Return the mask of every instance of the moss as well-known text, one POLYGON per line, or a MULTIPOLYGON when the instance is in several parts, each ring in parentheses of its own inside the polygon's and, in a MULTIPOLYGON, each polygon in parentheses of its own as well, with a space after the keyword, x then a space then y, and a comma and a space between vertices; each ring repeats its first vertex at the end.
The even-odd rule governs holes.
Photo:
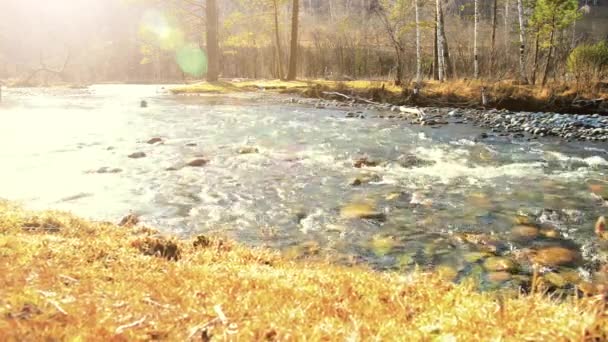
POLYGON ((0 340, 125 340, 148 339, 186 340, 190 338, 253 340, 271 339, 278 340, 442 340, 588 340, 605 338, 608 326, 602 303, 595 298, 567 299, 559 302, 540 294, 523 295, 479 292, 473 282, 457 284, 446 282, 446 273, 378 273, 365 268, 341 266, 319 261, 293 260, 269 250, 248 248, 228 240, 212 237, 198 237, 191 240, 162 239, 154 229, 139 227, 119 227, 113 224, 85 221, 66 213, 54 212, 30 213, 7 203, 0 204, 0 340), (52 222, 61 228, 57 232, 23 230, 23 226, 32 222, 52 222), (166 250, 179 251, 179 261, 174 257, 175 253, 166 250))

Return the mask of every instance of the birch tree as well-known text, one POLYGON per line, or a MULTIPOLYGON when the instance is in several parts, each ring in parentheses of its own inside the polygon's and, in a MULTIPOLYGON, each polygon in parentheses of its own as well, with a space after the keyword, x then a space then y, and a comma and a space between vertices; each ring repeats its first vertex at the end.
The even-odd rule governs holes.
POLYGON ((419 84, 421 81, 422 66, 421 55, 421 40, 420 27, 419 4, 419 0, 414 0, 415 11, 416 31, 416 82, 419 84))
POLYGON ((525 50, 526 46, 525 35, 526 31, 525 27, 524 16, 523 0, 517 0, 518 12, 519 34, 520 47, 519 50, 519 67, 520 79, 522 83, 527 83, 525 68, 525 50))

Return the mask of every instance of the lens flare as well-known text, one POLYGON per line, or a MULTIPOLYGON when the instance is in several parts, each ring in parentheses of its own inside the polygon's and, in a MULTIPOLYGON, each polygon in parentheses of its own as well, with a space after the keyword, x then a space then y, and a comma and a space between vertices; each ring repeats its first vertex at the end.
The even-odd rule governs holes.
POLYGON ((176 59, 178 64, 182 71, 192 76, 200 76, 204 75, 207 71, 207 58, 204 52, 198 47, 194 45, 190 45, 179 48, 176 53, 176 59))

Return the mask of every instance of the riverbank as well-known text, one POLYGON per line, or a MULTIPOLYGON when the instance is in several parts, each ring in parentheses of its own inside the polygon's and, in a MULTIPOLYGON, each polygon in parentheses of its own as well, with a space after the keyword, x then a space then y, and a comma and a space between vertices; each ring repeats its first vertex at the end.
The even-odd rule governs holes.
POLYGON ((28 212, 3 201, 0 205, 0 313, 0 339, 45 340, 167 339, 172 340, 223 338, 248 340, 321 339, 391 339, 422 340, 442 339, 475 340, 593 340, 606 338, 605 302, 597 298, 566 299, 560 302, 541 294, 522 295, 510 292, 482 293, 477 291, 472 281, 457 285, 445 280, 450 275, 418 273, 411 274, 379 273, 357 267, 343 267, 320 261, 294 261, 266 249, 250 249, 225 239, 200 236, 189 241, 160 236, 155 230, 133 225, 137 220, 125 219, 122 225, 86 221, 68 214, 56 212, 28 212))
POLYGON ((308 97, 329 99, 354 100, 358 99, 381 103, 427 107, 481 108, 515 111, 548 112, 575 114, 608 114, 608 88, 600 85, 594 88, 575 89, 574 84, 550 84, 545 87, 519 84, 511 80, 492 82, 473 80, 456 80, 442 83, 437 81, 423 81, 416 94, 413 86, 397 87, 390 82, 374 81, 340 81, 318 80, 283 81, 277 80, 247 80, 230 82, 226 81, 212 83, 204 82, 175 88, 171 91, 176 94, 215 93, 224 93, 237 91, 270 90, 300 94, 308 97), (482 92, 486 99, 482 100, 482 92))

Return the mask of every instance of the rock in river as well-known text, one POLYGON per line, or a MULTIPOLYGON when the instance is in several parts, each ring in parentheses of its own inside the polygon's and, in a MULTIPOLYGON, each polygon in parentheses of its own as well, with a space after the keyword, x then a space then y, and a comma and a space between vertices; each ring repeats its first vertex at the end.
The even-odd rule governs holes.
POLYGON ((159 137, 154 137, 147 141, 148 144, 154 144, 163 142, 163 139, 159 137))
POLYGON ((249 146, 245 146, 247 147, 242 147, 237 150, 238 154, 252 154, 259 153, 259 149, 255 147, 249 146))
POLYGON ((544 266, 554 267, 559 266, 569 265, 577 263, 581 258, 578 252, 567 248, 558 246, 548 247, 540 249, 532 256, 532 261, 536 263, 540 264, 544 266))
POLYGON ((128 156, 129 158, 136 159, 142 158, 146 157, 146 154, 143 152, 136 152, 129 155, 128 156))
POLYGON ((497 271, 495 272, 489 272, 486 276, 487 280, 494 283, 499 283, 504 282, 510 280, 512 276, 509 272, 501 271, 497 271))
POLYGON ((342 218, 349 219, 367 219, 384 220, 385 216, 383 213, 379 212, 371 205, 363 203, 358 204, 349 204, 343 207, 340 212, 342 218))
POLYGON ((378 165, 379 163, 376 161, 369 160, 369 158, 367 157, 363 157, 354 161, 353 165, 355 168, 370 167, 374 167, 378 165))
POLYGON ((516 268, 516 264, 510 259, 502 257, 490 257, 485 260, 483 265, 485 269, 491 272, 506 272, 514 270, 516 268))
POLYGON ((512 237, 518 240, 532 240, 538 237, 539 233, 539 229, 533 226, 525 225, 518 225, 514 227, 513 227, 511 231, 512 237))
POLYGON ((208 160, 201 158, 196 159, 192 160, 186 164, 187 166, 196 167, 200 167, 205 166, 208 162, 208 160))

